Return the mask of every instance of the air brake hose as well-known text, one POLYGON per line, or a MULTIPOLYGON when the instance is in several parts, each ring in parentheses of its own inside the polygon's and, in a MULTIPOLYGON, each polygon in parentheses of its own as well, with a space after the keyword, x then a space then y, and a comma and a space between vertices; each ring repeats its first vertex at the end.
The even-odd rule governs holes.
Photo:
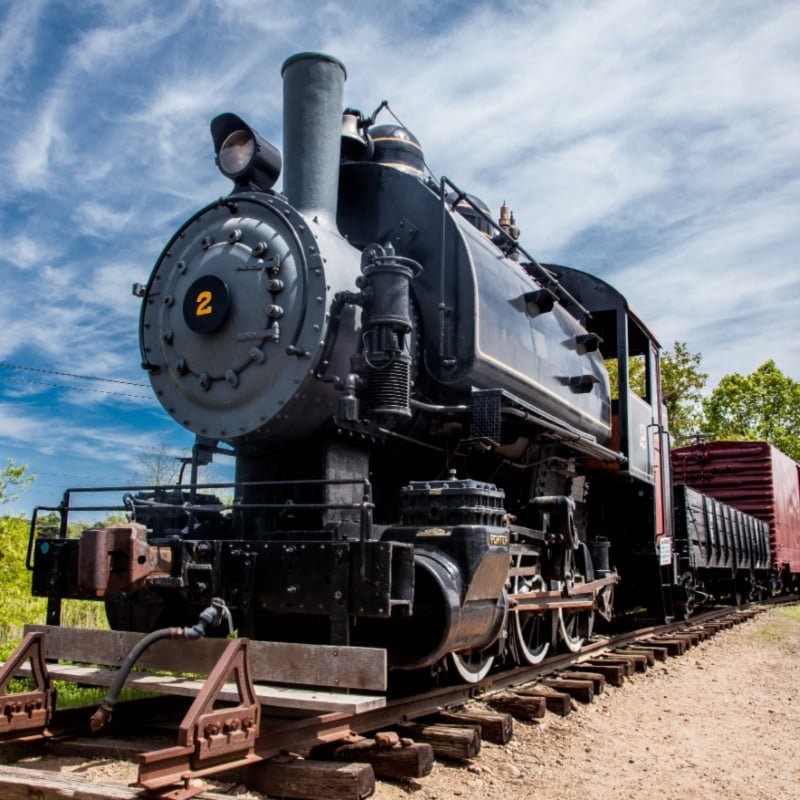
POLYGON ((159 629, 148 634, 132 649, 118 671, 105 698, 90 720, 90 729, 96 732, 103 728, 110 720, 119 695, 132 669, 144 651, 157 641, 164 639, 177 639, 194 640, 205 637, 207 627, 216 628, 225 620, 228 624, 228 633, 232 632, 232 620, 230 612, 223 600, 214 597, 210 606, 201 613, 197 623, 190 627, 173 627, 159 629))

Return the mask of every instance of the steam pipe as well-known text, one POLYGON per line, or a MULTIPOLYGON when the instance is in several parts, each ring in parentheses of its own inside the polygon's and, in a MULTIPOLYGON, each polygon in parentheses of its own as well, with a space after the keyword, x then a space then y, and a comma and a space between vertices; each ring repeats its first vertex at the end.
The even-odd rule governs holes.
POLYGON ((335 223, 337 209, 343 104, 343 91, 346 72, 344 65, 336 59, 325 54, 308 52, 294 55, 285 61, 282 68, 283 84, 283 153, 285 161, 283 191, 292 205, 307 216, 317 215, 335 223))

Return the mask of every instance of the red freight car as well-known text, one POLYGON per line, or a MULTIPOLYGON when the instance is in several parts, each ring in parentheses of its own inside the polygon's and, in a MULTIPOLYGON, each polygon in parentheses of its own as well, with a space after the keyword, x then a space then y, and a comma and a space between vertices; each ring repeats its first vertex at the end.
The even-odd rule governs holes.
POLYGON ((761 520, 769 525, 773 563, 776 573, 784 587, 800 587, 800 465, 767 442, 735 441, 713 441, 674 449, 671 454, 674 483, 686 484, 761 520))

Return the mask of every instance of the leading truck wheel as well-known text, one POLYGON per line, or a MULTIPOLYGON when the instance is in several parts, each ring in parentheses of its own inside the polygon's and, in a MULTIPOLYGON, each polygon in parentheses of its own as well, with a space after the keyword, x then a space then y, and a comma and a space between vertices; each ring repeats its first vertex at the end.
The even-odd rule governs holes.
POLYGON ((494 655, 485 655, 479 651, 474 651, 469 653, 450 653, 450 660, 453 667, 458 676, 466 683, 477 683, 487 676, 494 662, 494 655))

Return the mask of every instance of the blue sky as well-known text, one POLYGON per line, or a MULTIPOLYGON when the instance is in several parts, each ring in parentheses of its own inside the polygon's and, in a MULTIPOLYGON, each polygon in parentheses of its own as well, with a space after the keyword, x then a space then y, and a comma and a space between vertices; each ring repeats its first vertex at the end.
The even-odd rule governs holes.
POLYGON ((153 441, 180 450, 191 443, 153 400, 140 367, 133 281, 145 282, 164 243, 190 213, 230 189, 214 165, 208 123, 220 111, 237 112, 281 147, 281 64, 289 54, 321 49, 347 64, 346 104, 371 111, 384 97, 422 143, 430 166, 498 209, 504 200, 513 208, 527 249, 540 258, 596 272, 622 290, 667 347, 679 339, 701 355, 712 385, 730 371, 749 372, 771 357, 786 374, 800 380, 797 326, 800 273, 800 4, 785 1, 601 0, 594 2, 332 2, 89 0, 0 0, 1 175, 0 190, 0 365, 0 392, 0 464, 10 455, 39 476, 17 506, 56 502, 64 486, 126 482, 137 471, 136 456, 153 441), (102 377, 101 383, 54 373, 102 377))

